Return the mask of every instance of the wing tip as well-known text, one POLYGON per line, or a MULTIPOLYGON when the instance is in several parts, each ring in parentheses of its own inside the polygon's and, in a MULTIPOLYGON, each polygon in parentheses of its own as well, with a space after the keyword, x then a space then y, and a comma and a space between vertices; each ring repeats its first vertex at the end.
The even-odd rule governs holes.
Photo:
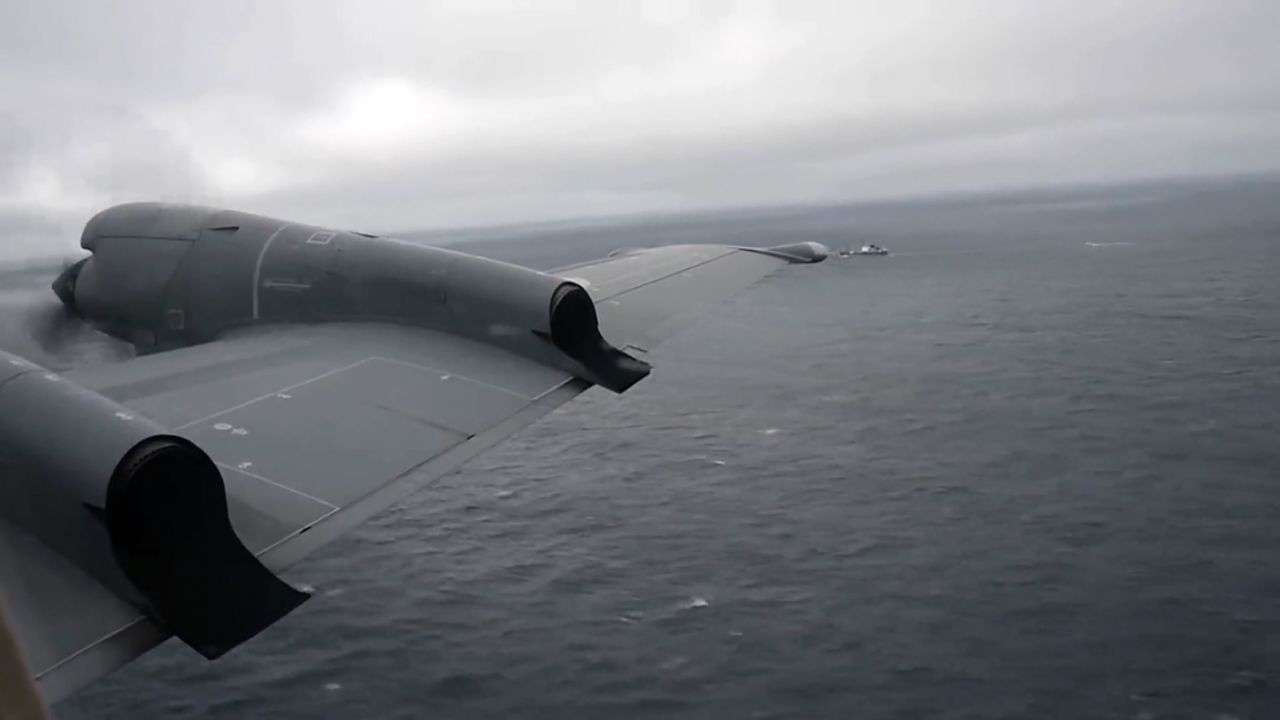
POLYGON ((742 248, 742 249, 779 258, 795 264, 809 264, 821 262, 829 256, 830 252, 829 248, 821 243, 809 241, 800 242, 780 245, 767 248, 742 248))

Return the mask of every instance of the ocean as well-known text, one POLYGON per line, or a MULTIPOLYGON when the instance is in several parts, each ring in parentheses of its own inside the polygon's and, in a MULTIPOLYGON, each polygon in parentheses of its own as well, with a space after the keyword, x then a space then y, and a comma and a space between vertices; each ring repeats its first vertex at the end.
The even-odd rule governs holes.
MULTIPOLYGON (((932 200, 736 211, 409 235, 545 269, 628 246, 677 242, 882 244, 893 253, 786 269, 734 299, 707 308, 653 354, 654 374, 621 397, 596 388, 293 568, 286 579, 315 587, 315 598, 273 628, 214 663, 174 641, 55 706, 60 718, 977 718, 1280 718, 1280 180, 1247 178, 963 196, 932 200)), ((46 278, 29 269, 4 275, 2 346, 56 365, 110 360, 115 350, 87 336, 50 358, 23 333, 46 278)))

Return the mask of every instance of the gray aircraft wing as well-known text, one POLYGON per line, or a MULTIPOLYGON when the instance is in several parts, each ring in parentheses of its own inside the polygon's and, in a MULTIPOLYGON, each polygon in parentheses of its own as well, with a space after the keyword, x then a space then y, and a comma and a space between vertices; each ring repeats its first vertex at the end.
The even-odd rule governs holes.
POLYGON ((602 327, 615 344, 641 350, 661 340, 690 319, 688 309, 716 299, 729 297, 757 282, 777 268, 788 257, 774 251, 707 245, 679 245, 636 251, 602 260, 558 269, 556 274, 578 282, 588 289, 595 300, 602 327))
MULTIPOLYGON (((134 412, 194 442, 214 460, 223 475, 231 524, 242 542, 270 571, 279 571, 581 393, 591 384, 559 369, 475 340, 415 327, 385 324, 329 323, 254 327, 203 344, 68 373, 64 378, 129 408, 115 414, 125 423, 134 412)), ((150 649, 169 635, 125 598, 16 526, 0 519, 0 574, 12 623, 39 686, 52 702, 150 649)), ((602 333, 618 347, 643 353, 672 328, 672 321, 696 305, 732 295, 794 259, 783 253, 699 244, 629 253, 556 271, 588 288, 599 313, 602 333)))

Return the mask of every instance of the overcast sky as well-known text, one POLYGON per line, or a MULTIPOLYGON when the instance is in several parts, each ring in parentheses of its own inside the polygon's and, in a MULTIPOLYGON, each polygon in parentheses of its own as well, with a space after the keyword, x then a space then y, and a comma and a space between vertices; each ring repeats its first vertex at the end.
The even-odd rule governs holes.
POLYGON ((803 2, 460 0, 242 2, 10 0, 0 12, 0 240, 4 256, 75 247, 79 228, 92 211, 121 200, 154 199, 214 203, 307 221, 376 230, 497 223, 655 210, 849 200, 878 196, 1101 179, 1280 169, 1280 3, 1273 0, 979 0, 803 2))

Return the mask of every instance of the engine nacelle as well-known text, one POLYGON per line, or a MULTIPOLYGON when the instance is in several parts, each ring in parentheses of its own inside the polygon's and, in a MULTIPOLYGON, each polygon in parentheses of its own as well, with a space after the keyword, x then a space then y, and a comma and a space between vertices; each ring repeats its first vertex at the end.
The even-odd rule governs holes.
POLYGON ((413 324, 478 340, 568 371, 619 392, 647 375, 650 366, 609 345, 600 334, 593 301, 582 286, 546 273, 456 251, 284 221, 246 213, 182 205, 139 203, 109 208, 87 223, 81 244, 94 255, 69 269, 53 286, 66 305, 108 333, 132 343, 142 352, 208 341, 233 328, 260 323, 367 321, 413 324))
POLYGON ((0 513, 153 618, 207 657, 216 657, 261 631, 296 607, 307 597, 274 576, 242 545, 230 522, 223 479, 216 465, 200 448, 111 400, 8 353, 0 352, 0 513))
MULTIPOLYGON (((317 294, 307 311, 324 320, 375 320, 415 324, 478 340, 571 372, 620 393, 648 374, 650 366, 613 347, 602 337, 593 299, 580 284, 535 270, 451 250, 382 239, 365 239, 331 271, 331 278, 343 286, 343 291, 317 294)), ((287 322, 291 316, 285 312, 278 319, 287 322)))

